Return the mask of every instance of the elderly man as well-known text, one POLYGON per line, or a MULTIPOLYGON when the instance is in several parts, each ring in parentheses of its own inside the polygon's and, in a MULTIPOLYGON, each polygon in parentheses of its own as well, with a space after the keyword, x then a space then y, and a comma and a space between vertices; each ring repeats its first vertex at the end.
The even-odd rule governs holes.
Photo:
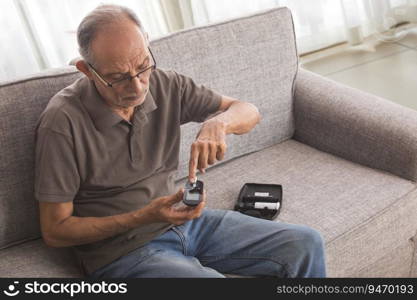
POLYGON ((207 193, 203 193, 203 200, 197 207, 177 206, 183 196, 183 189, 176 191, 172 175, 178 166, 180 133, 180 125, 192 121, 202 123, 200 132, 191 146, 189 168, 189 180, 194 182, 197 170, 204 173, 207 166, 221 160, 226 152, 226 134, 243 134, 251 130, 260 120, 258 109, 249 103, 220 95, 204 86, 196 85, 192 79, 172 71, 158 69, 150 47, 148 37, 136 15, 128 8, 112 5, 104 5, 97 8, 84 18, 78 29, 78 40, 82 59, 75 66, 86 75, 54 96, 40 118, 37 130, 35 195, 39 202, 42 236, 47 245, 54 247, 73 247, 86 274, 93 278, 126 277, 223 277, 225 273, 256 276, 299 277, 325 277, 323 242, 318 232, 304 226, 268 221, 248 216, 232 211, 204 209, 207 193))

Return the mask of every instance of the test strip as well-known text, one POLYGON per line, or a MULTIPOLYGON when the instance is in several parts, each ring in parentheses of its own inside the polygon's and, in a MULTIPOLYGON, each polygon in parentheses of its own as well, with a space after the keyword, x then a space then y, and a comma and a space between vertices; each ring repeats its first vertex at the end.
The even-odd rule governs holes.
POLYGON ((274 203, 270 202, 255 202, 254 204, 254 208, 257 209, 263 209, 274 210, 278 210, 280 206, 280 203, 278 202, 274 203))

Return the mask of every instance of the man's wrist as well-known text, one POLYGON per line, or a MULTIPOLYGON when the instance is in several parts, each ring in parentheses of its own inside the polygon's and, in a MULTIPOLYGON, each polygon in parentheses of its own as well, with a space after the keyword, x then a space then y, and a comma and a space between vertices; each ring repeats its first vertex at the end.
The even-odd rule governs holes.
POLYGON ((155 218, 149 205, 144 206, 144 207, 133 212, 133 216, 136 227, 137 226, 142 224, 153 223, 155 222, 155 218))
POLYGON ((216 116, 216 117, 210 119, 204 122, 203 125, 204 127, 204 124, 214 123, 214 124, 222 129, 226 135, 234 132, 231 130, 230 122, 226 120, 220 116, 216 116))

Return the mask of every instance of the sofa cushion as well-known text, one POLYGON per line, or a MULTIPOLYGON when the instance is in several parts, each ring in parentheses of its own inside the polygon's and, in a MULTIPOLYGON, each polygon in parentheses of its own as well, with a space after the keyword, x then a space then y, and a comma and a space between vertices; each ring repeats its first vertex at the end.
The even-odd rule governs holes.
POLYGON ((40 114, 46 106, 50 98, 61 89, 75 81, 81 75, 72 67, 52 70, 28 77, 22 80, 0 84, 0 143, 1 147, 0 166, 0 249, 19 242, 39 236, 38 214, 33 194, 34 156, 34 139, 35 127, 40 114))
MULTIPOLYGON (((241 187, 247 182, 262 183, 274 183, 283 185, 283 201, 282 210, 277 220, 311 226, 321 232, 326 242, 327 258, 330 276, 345 276, 361 274, 361 270, 375 263, 398 246, 407 243, 415 234, 417 223, 415 216, 417 209, 417 191, 414 183, 386 172, 368 168, 320 151, 294 140, 284 142, 229 162, 224 165, 210 169, 207 174, 199 177, 205 184, 207 192, 207 206, 212 208, 233 209, 236 200, 241 187)), ((182 179, 177 183, 180 187, 185 183, 182 179)), ((392 273, 384 276, 394 276, 392 273)))
MULTIPOLYGON (((207 206, 213 208, 232 209, 240 189, 245 182, 278 183, 283 185, 283 202, 282 211, 277 220, 311 226, 321 232, 326 242, 326 252, 330 276, 357 276, 369 274, 378 274, 378 276, 395 276, 394 270, 404 276, 411 269, 409 265, 396 268, 387 265, 387 262, 411 264, 413 247, 409 239, 414 236, 417 225, 415 214, 417 207, 417 191, 414 183, 381 171, 374 170, 333 156, 292 140, 290 140, 264 150, 241 157, 222 165, 211 169, 201 178, 205 184, 207 192, 207 206), (396 252, 403 259, 388 260, 388 256, 396 252)), ((0 251, 0 269, 5 270, 10 277, 28 276, 41 277, 57 276, 66 277, 80 276, 74 259, 67 250, 47 248, 40 239, 0 251)), ((184 184, 182 180, 177 182, 178 186, 184 184)))
MULTIPOLYGON (((409 277, 416 277, 417 273, 413 272, 412 265, 415 258, 413 253, 415 246, 410 240, 405 240, 399 245, 377 260, 373 263, 370 264, 366 263, 363 268, 358 268, 356 265, 349 273, 351 277, 360 278, 369 278, 392 277, 398 277, 402 278, 409 277)), ((337 270, 332 267, 332 275, 341 277, 346 275, 340 272, 342 271, 346 271, 346 266, 341 270, 337 270)), ((344 265, 348 264, 349 260, 345 260, 344 265)))
POLYGON ((0 277, 32 277, 37 278, 42 277, 46 278, 51 277, 84 277, 79 268, 75 256, 69 248, 48 248, 40 238, 35 240, 26 242, 22 244, 0 251, 0 277))
MULTIPOLYGON (((152 41, 151 45, 159 67, 175 70, 192 78, 198 83, 206 85, 222 94, 253 103, 258 107, 262 116, 262 122, 255 127, 248 135, 230 137, 228 145, 228 151, 223 162, 234 158, 278 143, 291 137, 294 131, 292 107, 293 85, 298 66, 298 62, 292 18, 290 11, 286 8, 277 8, 249 16, 198 28, 187 30, 152 41)), ((200 125, 193 123, 183 126, 178 178, 185 176, 188 170, 188 163, 190 147, 198 132, 200 125)))

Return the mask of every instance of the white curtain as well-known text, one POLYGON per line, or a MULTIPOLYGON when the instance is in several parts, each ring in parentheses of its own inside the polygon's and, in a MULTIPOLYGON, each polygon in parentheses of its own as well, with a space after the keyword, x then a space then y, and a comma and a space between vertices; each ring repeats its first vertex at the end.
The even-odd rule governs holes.
POLYGON ((0 23, 2 30, 0 34, 0 56, 0 80, 8 80, 44 69, 67 65, 70 60, 78 56, 76 37, 76 30, 79 23, 86 14, 102 2, 124 5, 133 9, 139 16, 152 39, 185 28, 217 22, 271 8, 281 6, 288 6, 293 13, 298 47, 301 54, 346 41, 352 44, 360 43, 364 37, 378 33, 377 38, 389 40, 393 37, 386 31, 400 22, 417 22, 417 0, 246 0, 78 0, 0 0, 0 23))
POLYGON ((0 80, 10 80, 16 77, 37 72, 43 69, 68 65, 69 61, 79 55, 76 37, 76 30, 79 23, 85 15, 101 3, 115 3, 129 7, 135 11, 143 23, 150 36, 156 37, 169 33, 168 26, 159 1, 151 0, 121 0, 113 1, 91 0, 0 0, 0 23, 2 30, 0 34, 0 54, 2 58, 0 62, 0 80))
POLYGON ((16 76, 18 74, 27 74, 35 72, 39 69, 37 58, 34 54, 35 53, 30 38, 27 34, 21 16, 14 6, 13 0, 4 0, 0 2, 0 25, 2 29, 0 32, 0 53, 1 57, 0 64, 0 79, 6 80, 16 76))
POLYGON ((338 43, 347 41, 353 44, 360 43, 364 37, 377 33, 381 39, 392 39, 391 33, 385 32, 400 22, 416 22, 416 14, 417 0, 411 0, 285 0, 260 0, 256 1, 244 0, 227 1, 223 0, 190 0, 192 4, 194 21, 195 25, 202 25, 252 13, 258 10, 281 6, 286 6, 290 8, 293 14, 299 51, 301 54, 323 48, 338 43))

